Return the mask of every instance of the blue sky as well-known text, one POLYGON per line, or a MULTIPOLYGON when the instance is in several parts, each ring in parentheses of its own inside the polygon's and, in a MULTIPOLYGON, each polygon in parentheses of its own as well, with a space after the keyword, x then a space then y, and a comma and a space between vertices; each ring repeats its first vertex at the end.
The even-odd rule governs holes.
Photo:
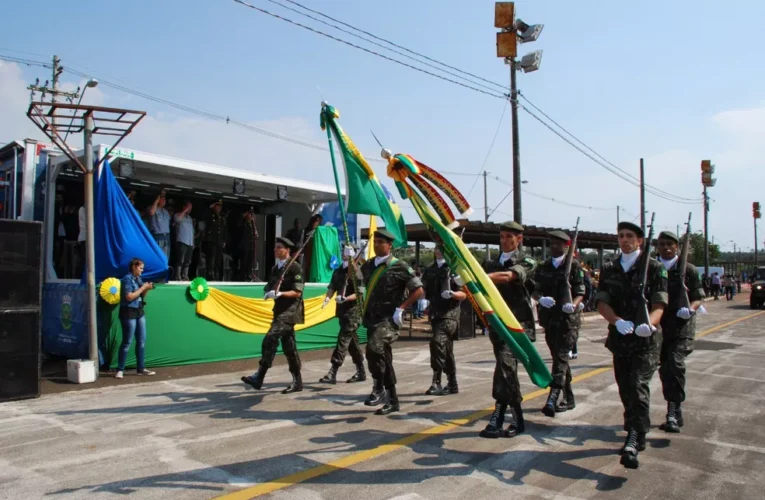
MULTIPOLYGON (((3 9, 7 21, 0 33, 0 53, 40 60, 57 53, 67 65, 151 94, 219 113, 321 144, 324 136, 318 126, 319 103, 325 98, 341 110, 341 124, 366 154, 376 157, 379 149, 368 131, 372 129, 390 149, 411 154, 436 169, 467 174, 449 177, 467 194, 483 164, 503 109, 503 101, 438 80, 269 17, 228 0, 102 2, 85 0, 45 4, 18 2, 3 9)), ((689 199, 700 195, 699 161, 709 157, 717 166, 718 184, 711 192, 710 232, 719 243, 733 240, 744 248, 752 246, 751 201, 762 200, 765 109, 762 20, 765 16, 765 4, 751 1, 717 2, 516 1, 517 16, 530 23, 546 24, 539 41, 520 46, 521 52, 544 49, 541 71, 518 76, 520 90, 532 101, 609 160, 636 175, 640 156, 645 158, 648 183, 689 199)), ((494 2, 445 0, 370 2, 304 0, 304 4, 454 66, 500 83, 508 83, 508 68, 495 55, 494 2)), ((125 145, 158 153, 331 182, 328 155, 216 123, 101 86, 85 100, 148 110, 150 117, 125 145)), ((528 192, 605 210, 581 210, 525 194, 525 221, 571 227, 579 214, 584 229, 613 231, 617 204, 627 209, 622 218, 630 219, 639 213, 639 191, 590 161, 521 111, 520 118, 522 173, 528 192)), ((0 66, 1 141, 33 133, 25 117, 6 119, 25 107, 23 83, 48 76, 40 68, 0 66)), ((486 166, 491 176, 511 181, 510 115, 507 111, 486 166)), ((697 229, 702 221, 701 207, 670 203, 648 195, 648 210, 656 210, 659 228, 676 228, 692 209, 697 229)), ((253 4, 358 43, 364 43, 263 0, 250 0, 253 4)), ((489 188, 489 205, 492 209, 510 188, 494 179, 489 188)), ((512 212, 512 195, 492 215, 492 220, 507 220, 512 212)), ((482 216, 483 196, 479 180, 468 199, 482 216)), ((69 74, 64 81, 77 86, 79 79, 69 74)), ((415 221, 414 211, 404 210, 405 217, 415 221)))

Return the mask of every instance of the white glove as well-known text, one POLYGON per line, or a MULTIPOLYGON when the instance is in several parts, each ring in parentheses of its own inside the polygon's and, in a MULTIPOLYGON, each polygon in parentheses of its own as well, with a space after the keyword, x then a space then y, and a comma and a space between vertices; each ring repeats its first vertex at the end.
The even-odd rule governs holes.
POLYGON ((585 306, 583 302, 580 302, 577 307, 578 311, 578 312, 582 312, 584 310, 585 306))
POLYGON ((363 282, 364 279, 363 274, 360 267, 357 266, 356 268, 356 272, 355 272, 357 279, 361 282, 363 282))
POLYGON ((641 324, 636 328, 634 333, 640 337, 650 337, 653 332, 657 330, 653 325, 645 324, 641 324))
POLYGON ((548 297, 544 296, 539 299, 539 303, 542 307, 547 308, 551 308, 555 305, 555 301, 552 297, 548 297))
POLYGON ((703 305, 701 305, 696 312, 699 314, 703 315, 707 314, 707 310, 705 309, 703 305))
POLYGON ((692 309, 683 307, 683 308, 679 309, 676 314, 678 318, 680 318, 686 320, 690 319, 694 312, 692 309))
POLYGON ((568 314, 571 314, 575 312, 576 308, 573 303, 567 303, 562 306, 562 311, 568 314))
POLYGON ((627 335, 633 333, 634 329, 634 323, 630 321, 622 320, 624 319, 620 319, 616 321, 615 325, 618 331, 622 335, 627 335))
POLYGON ((396 309, 393 316, 393 321, 397 326, 402 327, 403 325, 403 316, 404 310, 401 308, 396 308, 396 309))
POLYGON ((453 282, 459 287, 465 286, 464 285, 464 283, 462 279, 459 275, 455 275, 453 278, 453 282))
POLYGON ((276 295, 276 294, 273 290, 268 292, 264 295, 264 299, 267 300, 275 299, 276 295))
POLYGON ((350 246, 345 246, 344 249, 343 256, 347 257, 352 258, 355 256, 355 252, 353 248, 350 246))
POLYGON ((321 307, 323 309, 327 306, 330 301, 330 298, 326 296, 321 307))
POLYGON ((451 299, 453 296, 454 294, 455 293, 450 290, 445 290, 441 293, 441 297, 445 299, 451 299))
POLYGON ((339 296, 336 296, 335 300, 338 304, 342 304, 347 301, 347 298, 343 296, 337 295, 339 296))

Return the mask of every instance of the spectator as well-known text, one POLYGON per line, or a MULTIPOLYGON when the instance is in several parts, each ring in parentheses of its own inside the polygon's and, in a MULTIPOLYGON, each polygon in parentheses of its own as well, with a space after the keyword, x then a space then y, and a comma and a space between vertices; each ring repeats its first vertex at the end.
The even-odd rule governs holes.
POLYGON ((735 289, 735 282, 731 274, 727 274, 724 281, 726 300, 728 301, 733 300, 734 293, 735 289))
POLYGON ((711 283, 712 293, 714 297, 714 300, 719 300, 719 296, 721 289, 721 280, 719 275, 716 271, 714 274, 713 272, 711 283))
POLYGON ((151 205, 147 209, 147 213, 149 217, 149 228, 156 241, 166 257, 166 262, 169 262, 170 244, 170 215, 168 211, 165 207, 166 201, 165 191, 163 189, 151 205))
POLYGON ((119 352, 118 363, 118 370, 114 378, 123 379, 127 355, 134 337, 136 337, 136 350, 137 374, 147 376, 156 375, 153 371, 146 370, 144 365, 146 334, 146 327, 144 311, 145 298, 149 290, 153 289, 153 283, 144 283, 141 279, 141 275, 144 269, 144 264, 140 259, 134 258, 129 265, 129 272, 121 280, 121 296, 119 316, 122 327, 122 344, 119 352))
POLYGON ((173 218, 176 226, 176 257, 174 274, 175 280, 180 280, 189 281, 188 273, 194 247, 194 223, 190 213, 192 209, 192 203, 186 200, 183 211, 175 214, 173 218))

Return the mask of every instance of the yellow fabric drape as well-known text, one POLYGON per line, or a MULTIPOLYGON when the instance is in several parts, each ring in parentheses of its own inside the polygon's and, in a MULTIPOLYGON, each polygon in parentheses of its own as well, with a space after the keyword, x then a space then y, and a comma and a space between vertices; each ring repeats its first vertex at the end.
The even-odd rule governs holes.
POLYGON ((370 215, 370 221, 369 225, 368 232, 369 241, 366 248, 366 253, 365 260, 369 260, 375 256, 374 248, 373 243, 374 233, 377 228, 375 215, 370 215))
MULTIPOLYGON (((210 286, 208 296, 205 300, 196 302, 196 313, 234 331, 256 334, 265 334, 269 330, 273 317, 272 309, 274 304, 273 300, 247 298, 229 294, 210 286)), ((335 301, 330 301, 324 309, 321 308, 325 295, 321 295, 313 298, 304 300, 305 314, 305 323, 295 326, 297 331, 312 327, 335 317, 336 305, 335 301)))

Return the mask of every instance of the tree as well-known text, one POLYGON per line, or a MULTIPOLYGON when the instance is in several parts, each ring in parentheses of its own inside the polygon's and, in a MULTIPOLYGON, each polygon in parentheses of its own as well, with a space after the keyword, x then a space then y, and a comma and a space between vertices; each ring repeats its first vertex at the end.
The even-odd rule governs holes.
MULTIPOLYGON (((698 232, 696 233, 691 233, 690 237, 691 245, 689 252, 689 262, 690 262, 697 266, 704 266, 704 237, 703 232, 698 232)), ((719 245, 710 243, 709 246, 709 254, 710 266, 712 261, 718 260, 721 254, 719 245)), ((684 239, 683 235, 680 240, 684 239)))

